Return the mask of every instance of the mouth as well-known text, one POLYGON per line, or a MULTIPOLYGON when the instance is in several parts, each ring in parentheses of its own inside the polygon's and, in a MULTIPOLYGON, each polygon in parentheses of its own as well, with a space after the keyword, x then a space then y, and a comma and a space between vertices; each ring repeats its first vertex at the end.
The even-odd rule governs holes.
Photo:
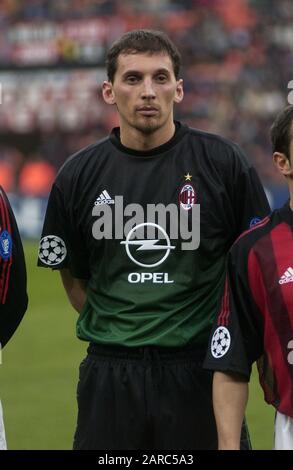
POLYGON ((137 109, 137 112, 145 116, 153 116, 157 114, 158 114, 158 109, 154 107, 146 106, 145 106, 137 109))

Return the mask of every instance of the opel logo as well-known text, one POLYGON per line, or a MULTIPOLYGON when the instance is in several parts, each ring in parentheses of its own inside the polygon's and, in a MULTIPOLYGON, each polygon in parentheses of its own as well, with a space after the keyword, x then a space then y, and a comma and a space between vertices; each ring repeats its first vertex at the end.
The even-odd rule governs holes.
POLYGON ((158 225, 154 223, 148 222, 150 223, 142 223, 132 228, 129 232, 125 241, 119 242, 125 246, 127 255, 134 263, 142 267, 152 268, 158 266, 164 262, 170 254, 170 250, 174 249, 176 247, 170 245, 170 240, 168 235, 164 229, 158 225), (130 240, 131 236, 139 229, 147 226, 151 226, 157 228, 163 235, 167 244, 159 244, 157 243, 162 240, 156 239, 148 239, 134 240, 130 240), (136 259, 134 257, 130 251, 129 245, 137 246, 136 251, 160 251, 164 252, 160 260, 155 263, 149 264, 142 263, 136 259))

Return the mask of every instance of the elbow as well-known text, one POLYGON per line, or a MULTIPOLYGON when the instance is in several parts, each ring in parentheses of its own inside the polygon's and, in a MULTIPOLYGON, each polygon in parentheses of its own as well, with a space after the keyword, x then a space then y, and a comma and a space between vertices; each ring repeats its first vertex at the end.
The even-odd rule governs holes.
POLYGON ((77 312, 77 313, 81 313, 82 310, 85 304, 86 299, 85 295, 78 295, 80 296, 71 295, 70 298, 70 302, 72 306, 77 312))

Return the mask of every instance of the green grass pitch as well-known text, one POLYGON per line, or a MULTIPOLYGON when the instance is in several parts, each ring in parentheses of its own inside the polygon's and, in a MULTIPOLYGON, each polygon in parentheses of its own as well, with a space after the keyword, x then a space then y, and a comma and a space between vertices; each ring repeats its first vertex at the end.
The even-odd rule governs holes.
MULTIPOLYGON (((30 300, 28 312, 13 339, 3 351, 0 369, 0 394, 4 411, 7 440, 9 449, 71 449, 77 411, 75 393, 79 363, 85 354, 86 344, 76 339, 75 334, 76 314, 69 305, 61 284, 59 273, 36 267, 37 247, 35 243, 25 243, 25 249, 28 273, 28 284, 30 300)), ((272 449, 274 410, 263 402, 263 397, 254 372, 250 388, 250 398, 247 417, 254 449, 272 449)))

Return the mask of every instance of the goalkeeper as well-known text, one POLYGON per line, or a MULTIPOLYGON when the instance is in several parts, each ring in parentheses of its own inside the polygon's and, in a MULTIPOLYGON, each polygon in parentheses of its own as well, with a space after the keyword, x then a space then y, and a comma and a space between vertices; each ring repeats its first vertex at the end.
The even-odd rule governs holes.
MULTIPOLYGON (((69 159, 60 171, 53 186, 47 208, 39 254, 39 265, 60 270, 64 286, 72 304, 80 314, 77 323, 77 337, 90 343, 87 357, 80 366, 80 379, 77 392, 79 412, 74 444, 74 449, 217 449, 217 435, 212 406, 211 386, 212 374, 202 368, 210 329, 216 312, 217 301, 224 278, 225 257, 229 247, 241 232, 258 218, 265 216, 269 209, 263 189, 255 172, 236 145, 220 137, 196 130, 174 120, 173 108, 183 100, 183 81, 180 77, 180 56, 175 46, 165 34, 156 31, 139 30, 128 32, 110 48, 107 60, 108 79, 103 82, 103 97, 106 103, 117 108, 121 127, 113 129, 110 136, 82 150, 69 159), (189 223, 190 237, 200 228, 200 245, 192 245, 178 228, 181 218, 189 223), (166 211, 165 217, 150 213, 166 211), (200 212, 200 221, 193 216, 200 212)), ((248 446, 243 432, 243 448, 248 446)))

